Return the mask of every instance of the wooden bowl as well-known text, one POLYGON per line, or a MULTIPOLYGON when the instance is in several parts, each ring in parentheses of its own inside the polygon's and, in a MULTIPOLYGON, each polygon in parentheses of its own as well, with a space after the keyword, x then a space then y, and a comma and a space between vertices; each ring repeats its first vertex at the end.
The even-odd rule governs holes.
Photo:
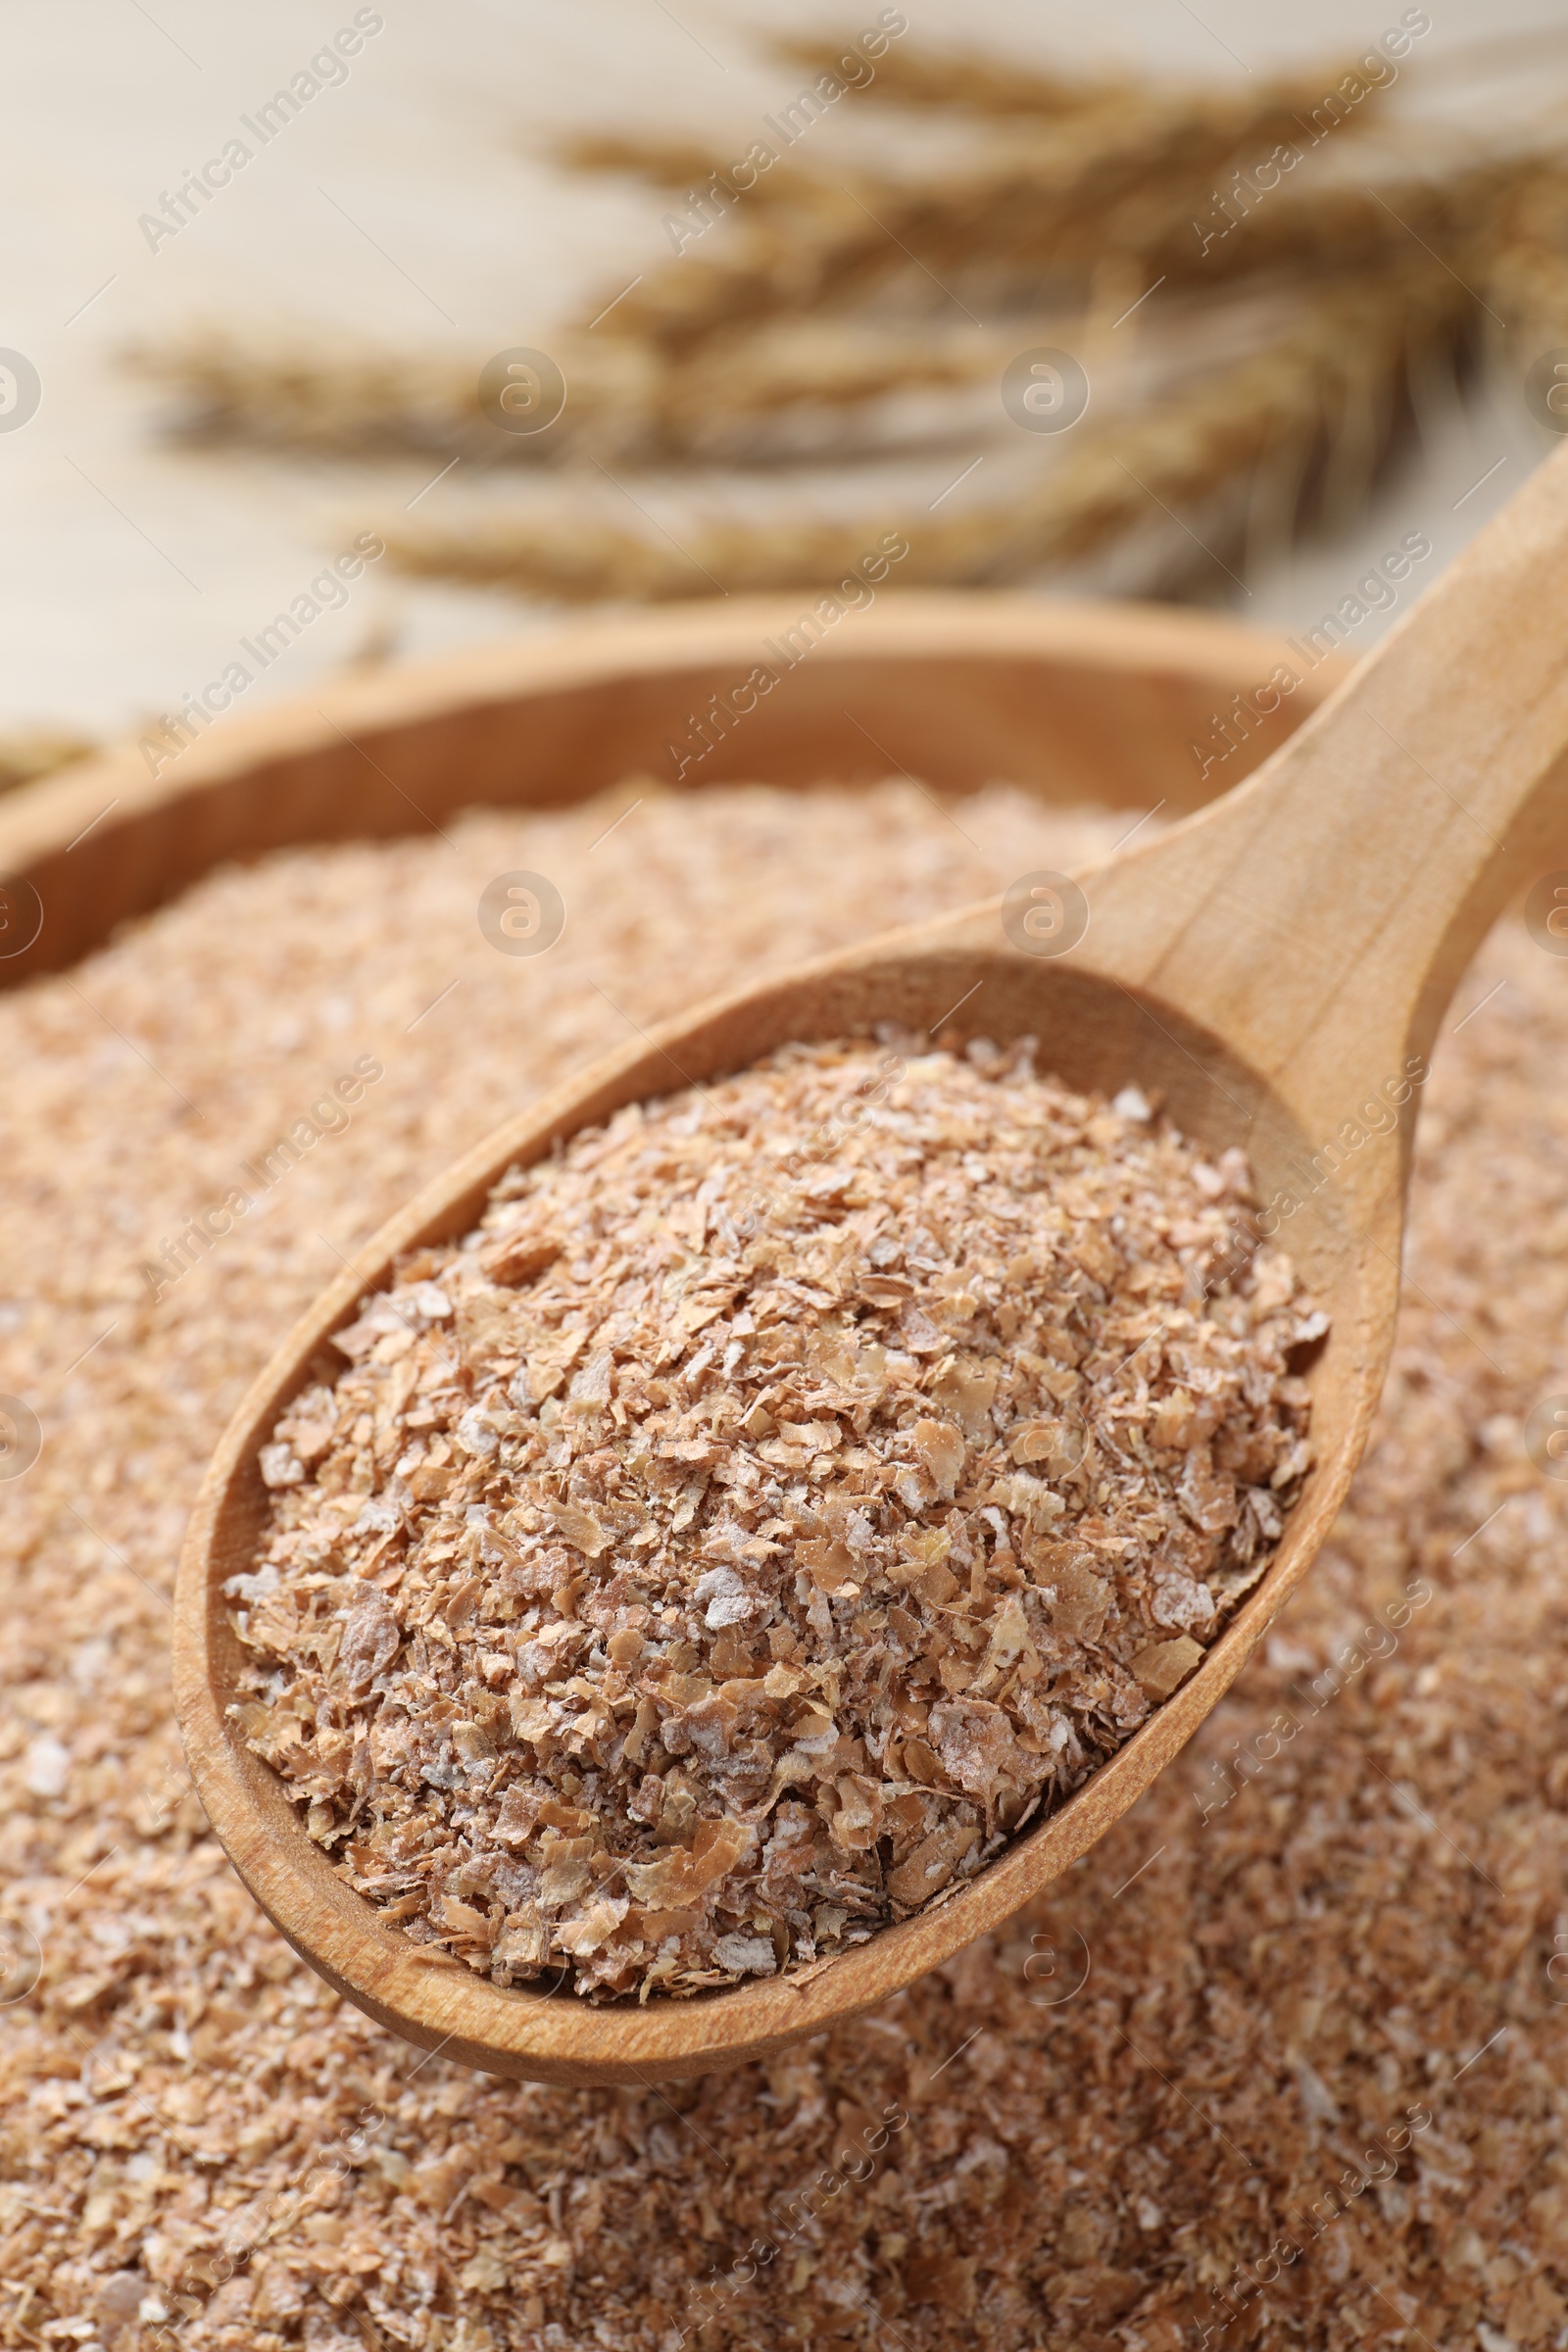
POLYGON ((1280 663, 1298 674, 1302 660, 1280 639, 1222 617, 1154 607, 1080 607, 998 594, 904 592, 845 617, 715 749, 680 776, 671 750, 713 695, 728 696, 799 616, 799 600, 742 599, 583 621, 558 635, 517 638, 422 666, 343 678, 298 700, 220 718, 161 765, 136 744, 9 793, 0 802, 0 881, 40 923, 28 945, 0 958, 0 987, 73 964, 119 924, 163 903, 217 864, 302 843, 418 833, 475 803, 535 808, 570 805, 634 772, 694 789, 733 780, 794 785, 880 780, 904 768, 940 792, 1004 778, 1050 802, 1183 814, 1225 792, 1292 732, 1348 669, 1329 657, 1269 713, 1247 719, 1239 745, 1202 773, 1193 745, 1224 751, 1215 721, 1263 686, 1280 663))
MULTIPOLYGON (((1053 1869, 1064 1869, 1174 1753, 1192 1726, 1168 1706, 1069 1802, 970 1883, 964 1902, 921 1914, 812 1974, 628 2011, 524 1989, 503 1991, 455 1963, 432 1961, 334 1874, 269 1768, 247 1749, 226 1717, 242 1654, 221 1595, 222 1580, 251 1564, 268 1508, 255 1455, 290 1396, 321 1369, 319 1352, 401 1250, 462 1234, 504 1167, 546 1144, 558 1124, 549 1098, 477 1150, 386 1226, 262 1371, 221 1443, 193 1514, 174 1613, 175 1696, 197 1788, 236 1869, 286 1938, 340 1990, 406 2038, 489 2070, 567 2083, 670 2079, 773 2050, 882 1998, 904 1944, 928 1967, 1005 1916, 1040 1884, 1043 1840, 1053 1869)), ((710 695, 733 684, 793 615, 762 602, 604 622, 383 679, 354 682, 206 737, 153 780, 133 753, 16 796, 0 821, 0 869, 38 892, 44 926, 10 973, 62 963, 214 862, 292 842, 410 830, 480 800, 559 806, 635 770, 673 778, 666 748, 710 695)), ((1193 744, 1218 745, 1213 719, 1289 659, 1280 644, 1235 624, 1186 613, 1058 607, 1006 597, 890 597, 812 654, 704 764, 722 777, 794 783, 879 778, 900 766, 950 789, 1004 775, 1051 800, 1186 812, 1255 765, 1345 672, 1326 662, 1205 776, 1193 744)), ((654 1059, 636 1050, 617 1056, 578 1119, 663 1085, 654 1059)), ((1213 1662, 1228 1681, 1251 1641, 1238 1624, 1213 1662)))

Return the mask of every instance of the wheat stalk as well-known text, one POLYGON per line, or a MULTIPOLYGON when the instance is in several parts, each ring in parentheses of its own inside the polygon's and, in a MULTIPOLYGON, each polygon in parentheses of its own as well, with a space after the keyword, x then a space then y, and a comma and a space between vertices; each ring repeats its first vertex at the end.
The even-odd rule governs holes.
POLYGON ((766 462, 798 447, 790 413, 817 412, 810 446, 844 443, 843 417, 899 390, 948 391, 996 377, 1018 346, 1018 331, 829 318, 773 321, 754 331, 704 345, 680 363, 633 343, 595 347, 559 338, 553 347, 568 382, 567 404, 558 423, 535 437, 504 434, 479 412, 476 363, 400 361, 391 353, 297 347, 208 334, 128 353, 126 363, 169 387, 181 404, 168 429, 194 444, 235 441, 361 458, 401 451, 511 466, 584 458, 612 466, 704 459, 766 462))
MULTIPOLYGON (((1321 94, 1343 78, 1338 68, 1221 93, 1016 74, 982 60, 947 60, 900 47, 882 58, 873 91, 915 108, 956 107, 987 120, 988 136, 966 161, 914 174, 804 169, 786 153, 748 189, 733 184, 730 165, 692 141, 582 138, 567 153, 580 169, 637 171, 714 227, 713 243, 653 271, 605 318, 598 303, 549 343, 570 386, 560 423, 535 438, 499 433, 477 410, 477 364, 200 337, 141 359, 186 401, 185 432, 340 451, 400 449, 485 466, 569 457, 617 466, 697 460, 754 463, 975 433, 977 389, 1035 341, 1104 350, 1132 308, 1141 315, 1121 340, 1214 319, 1227 340, 1257 314, 1253 294, 1295 295, 1296 313, 1266 347, 1160 392, 1157 412, 1094 417, 1009 501, 895 518, 910 544, 901 581, 1004 581, 1078 559, 1160 513, 1207 516, 1227 535, 1289 530, 1303 505, 1341 505, 1363 485, 1399 421, 1411 367, 1461 346, 1479 315, 1468 286, 1539 348, 1568 337, 1568 176, 1556 156, 1499 158, 1352 184, 1316 168, 1258 168, 1274 149, 1300 155, 1327 136, 1321 94), (914 388, 931 396, 918 413, 890 399, 914 388)), ((665 597, 832 580, 864 550, 867 525, 851 521, 681 527, 686 550, 597 522, 498 517, 459 535, 417 518, 385 533, 406 567, 566 597, 665 597)), ((1369 94, 1337 126, 1332 155, 1379 114, 1369 94)), ((782 53, 828 73, 831 56, 809 42, 782 53)))
MULTIPOLYGON (((781 315, 862 302, 894 281, 930 311, 960 301, 977 270, 995 300, 998 276, 1036 287, 1048 271, 1085 272, 1113 253, 1136 257, 1168 242, 1211 202, 1228 169, 1240 162, 1257 166, 1278 148, 1299 145, 1323 80, 1315 76, 1267 86, 1255 95, 1144 92, 1098 102, 1029 137, 1001 140, 970 162, 918 180, 862 172, 817 179, 796 170, 769 188, 769 173, 736 196, 722 250, 699 269, 688 255, 646 275, 643 287, 616 304, 605 326, 618 338, 645 341, 672 354, 687 353, 705 338, 781 315)), ((628 161, 638 143, 622 140, 617 151, 628 161)), ((667 152, 650 143, 650 161, 667 152)), ((1370 121, 1363 111, 1346 128, 1370 121)))
POLYGON ((1568 172, 1544 170, 1524 174, 1504 205, 1483 281, 1485 299, 1503 323, 1493 344, 1505 343, 1511 360, 1527 362, 1549 350, 1568 347, 1568 172))
POLYGON ((1001 584, 1079 559, 1160 513, 1194 512, 1235 483, 1289 470, 1298 481, 1315 461, 1346 490, 1368 479, 1388 440, 1408 367, 1424 351, 1457 344, 1474 317, 1472 297, 1441 264, 1420 258, 1415 265, 1316 291, 1303 300, 1298 324, 1270 347, 1165 399, 1156 414, 1130 414, 1098 428, 1001 506, 978 506, 933 520, 929 512, 745 527, 722 524, 685 535, 682 549, 592 523, 500 522, 456 534, 428 526, 388 531, 389 552, 404 568, 578 601, 613 596, 659 599, 789 586, 819 589, 848 574, 881 531, 891 527, 908 543, 899 584, 1001 584))
MULTIPOLYGON (((566 412, 549 433, 523 438, 501 433, 478 413, 477 364, 289 346, 275 333, 261 343, 210 334, 132 356, 182 397, 181 432, 195 439, 242 439, 349 455, 398 449, 502 466, 587 457, 612 466, 696 459, 760 462, 803 448, 847 447, 851 415, 903 391, 953 392, 999 377, 1008 359, 1034 342, 1075 342, 1077 326, 1060 313, 1026 313, 999 325, 836 315, 787 316, 698 342, 682 356, 633 338, 562 338, 556 346, 570 384, 566 412)), ((1159 318, 1171 295, 1355 269, 1390 268, 1426 246, 1446 258, 1498 252, 1475 267, 1501 270, 1492 304, 1504 318, 1544 306, 1562 314, 1563 232, 1560 167, 1529 156, 1475 167, 1441 180, 1426 174, 1374 187, 1286 182, 1203 252, 1190 222, 1164 223, 1169 240, 1147 251, 1142 285, 1102 261, 1111 318, 1156 278, 1168 283, 1141 324, 1159 318)), ((872 418, 868 444, 885 445, 886 430, 872 418)), ((955 411, 955 430, 971 429, 966 412, 955 411)))
MULTIPOLYGON (((800 403, 844 413, 902 390, 956 388, 996 376, 1016 349, 1063 337, 1062 313, 1027 311, 1001 325, 980 326, 955 313, 951 320, 796 312, 696 341, 682 354, 635 336, 552 338, 571 389, 560 425, 534 438, 501 434, 478 413, 478 362, 293 344, 276 330, 258 340, 212 331, 131 350, 129 364, 174 391, 182 407, 172 429, 191 441, 236 440, 349 455, 405 450, 494 464, 552 462, 575 454, 610 464, 766 451, 766 437, 747 430, 800 403)), ((1447 179, 1399 180, 1383 194, 1336 183, 1286 185, 1203 251, 1189 220, 1163 213, 1118 253, 1099 257, 1102 274, 1139 256, 1143 284, 1122 275, 1126 303, 1159 277, 1171 292, 1229 285, 1255 275, 1386 264, 1422 243, 1447 252, 1541 168, 1535 163, 1480 167, 1447 179)), ((1539 239, 1527 246, 1537 272, 1552 269, 1551 249, 1539 239)))
POLYGON ((555 351, 568 375, 569 425, 529 437, 500 432, 479 408, 478 379, 484 354, 466 360, 295 341, 277 330, 257 338, 207 329, 181 338, 132 346, 123 354, 127 367, 170 389, 181 404, 166 429, 197 444, 235 441, 359 456, 405 451, 497 463, 555 461, 570 448, 606 459, 652 454, 666 363, 631 341, 584 347, 580 339, 556 338, 555 351))
MULTIPOLYGON (((858 91, 919 108, 964 109, 991 118, 1026 117, 1055 119, 1131 90, 1133 84, 1115 79, 1050 75, 970 54, 909 49, 891 45, 874 62, 874 78, 857 86, 858 91)), ((773 44, 774 54, 815 74, 835 74, 857 44, 846 41, 785 40, 773 44)))
MULTIPOLYGON (((1301 126, 1332 72, 1295 76, 1252 93, 1170 91, 1090 82, 1033 84, 979 60, 953 84, 954 61, 898 50, 884 57, 882 85, 931 92, 961 84, 975 102, 1014 91, 1034 133, 917 183, 869 172, 827 181, 783 161, 755 183, 717 247, 659 269, 590 335, 586 320, 550 340, 572 389, 561 424, 539 437, 501 435, 477 413, 477 363, 304 347, 283 334, 245 340, 208 333, 133 353, 131 363, 172 388, 182 406, 173 429, 193 440, 236 439, 336 452, 405 449, 491 464, 550 462, 574 453, 612 465, 718 454, 775 455, 791 441, 757 429, 775 412, 803 404, 845 413, 895 390, 979 381, 1005 361, 1005 329, 989 338, 965 306, 1008 304, 1039 316, 1044 281, 1058 279, 1056 308, 1083 300, 1091 277, 1128 303, 1153 282, 1212 284, 1253 269, 1351 253, 1364 266, 1375 245, 1405 233, 1360 192, 1284 185, 1236 229, 1221 235, 1215 185, 1237 155, 1306 135, 1301 126), (879 365, 863 318, 870 293, 924 296, 925 320, 887 318, 879 365), (1206 246, 1191 216, 1205 206, 1216 223, 1206 246)), ((639 170, 667 184, 716 177, 712 158, 691 143, 601 136, 567 151, 583 168, 639 170)))

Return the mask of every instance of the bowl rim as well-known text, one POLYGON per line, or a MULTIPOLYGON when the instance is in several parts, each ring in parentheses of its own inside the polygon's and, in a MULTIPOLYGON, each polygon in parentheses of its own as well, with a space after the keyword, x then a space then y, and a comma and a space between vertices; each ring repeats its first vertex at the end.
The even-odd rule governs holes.
MULTIPOLYGON (((0 797, 0 881, 34 886, 43 900, 43 931, 32 947, 0 959, 0 988, 17 985, 39 970, 69 968, 123 919, 151 910, 225 858, 344 835, 330 823, 334 769, 355 768, 364 783, 365 739, 377 747, 474 720, 479 736, 466 751, 503 789, 449 794, 439 772, 429 778, 435 814, 473 804, 560 806, 576 799, 520 782, 484 737, 488 724, 535 702, 595 702, 601 690, 632 688, 646 704, 680 708, 679 681, 756 659, 761 643, 800 618, 800 597, 768 595, 595 613, 559 628, 512 633, 488 644, 380 671, 340 675, 285 700, 224 714, 153 774, 141 743, 127 741, 0 797)), ((1268 718, 1230 755, 1218 779, 1173 783, 1180 807, 1198 808, 1249 773, 1266 749, 1311 712, 1354 665, 1336 652, 1302 669, 1303 656, 1282 633, 1212 612, 1150 604, 1078 602, 995 590, 891 589, 811 649, 810 679, 839 678, 863 665, 990 666, 1001 674, 1019 665, 1157 690, 1200 685, 1203 703, 1253 690, 1283 663, 1298 677, 1283 726, 1268 718)), ((798 690, 793 673, 729 754, 723 746, 707 783, 768 780, 769 727, 798 690)), ((366 836, 418 830, 423 820, 391 780, 366 836)), ((848 779, 891 772, 849 729, 836 770, 848 779)), ((591 777, 589 792, 615 778, 591 777)))

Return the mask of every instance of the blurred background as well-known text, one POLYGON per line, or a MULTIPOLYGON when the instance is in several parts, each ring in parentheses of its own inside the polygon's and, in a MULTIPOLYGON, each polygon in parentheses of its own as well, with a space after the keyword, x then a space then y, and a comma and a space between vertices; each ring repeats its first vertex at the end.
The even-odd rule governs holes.
POLYGON ((12 16, 0 163, 12 229, 0 337, 0 490, 9 559, 0 577, 0 774, 10 781, 142 727, 242 660, 254 674, 246 708, 332 672, 551 625, 579 606, 826 584, 891 533, 906 543, 889 584, 986 584, 1203 602, 1300 633, 1334 614, 1348 651, 1362 651, 1568 427, 1568 25, 1550 0, 1335 0, 1307 11, 1242 0, 1121 0, 1094 11, 1009 0, 785 8, 766 0, 599 0, 576 12, 516 0, 220 9, 186 0, 87 0, 12 16), (363 533, 385 546, 341 592, 309 587, 363 533), (264 666, 239 649, 289 612, 264 666))

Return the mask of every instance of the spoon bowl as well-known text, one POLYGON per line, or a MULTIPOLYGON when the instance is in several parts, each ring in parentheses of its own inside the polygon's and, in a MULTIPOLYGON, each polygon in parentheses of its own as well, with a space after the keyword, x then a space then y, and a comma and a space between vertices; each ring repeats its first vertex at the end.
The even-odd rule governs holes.
POLYGON ((560 1088, 486 1140, 390 1221, 295 1329, 242 1403, 210 1467, 190 1524, 175 1599, 175 1694, 194 1780, 216 1831, 250 1889, 296 1951, 375 2019, 415 2042, 494 2073, 573 2084, 662 2081, 738 2065, 865 2010, 1009 1917, 1092 1844, 1140 1795, 1215 1704, 1321 1545, 1365 1445, 1392 1342, 1411 1134, 1435 1028, 1467 957, 1568 805, 1568 652, 1548 616, 1568 610, 1568 450, 1556 456, 1294 739, 1237 791, 1153 843, 1075 879, 1038 879, 1044 898, 983 906, 843 952, 696 1008, 560 1088), (251 1567, 269 1512, 257 1455, 292 1396, 339 1368, 328 1345, 407 1250, 455 1240, 473 1226, 499 1177, 626 1104, 744 1066, 782 1043, 866 1032, 882 1021, 945 1038, 1039 1039, 1039 1064, 1081 1090, 1138 1085, 1211 1152, 1239 1144, 1252 1163, 1264 1234, 1288 1249, 1331 1325, 1309 1378, 1316 1460, 1264 1575, 1190 1679, 1056 1811, 926 1911, 795 1974, 683 1999, 593 2006, 565 1992, 497 1987, 433 1947, 416 1945, 339 1879, 273 1776, 227 1718, 243 1655, 223 1598, 224 1580, 251 1567))

